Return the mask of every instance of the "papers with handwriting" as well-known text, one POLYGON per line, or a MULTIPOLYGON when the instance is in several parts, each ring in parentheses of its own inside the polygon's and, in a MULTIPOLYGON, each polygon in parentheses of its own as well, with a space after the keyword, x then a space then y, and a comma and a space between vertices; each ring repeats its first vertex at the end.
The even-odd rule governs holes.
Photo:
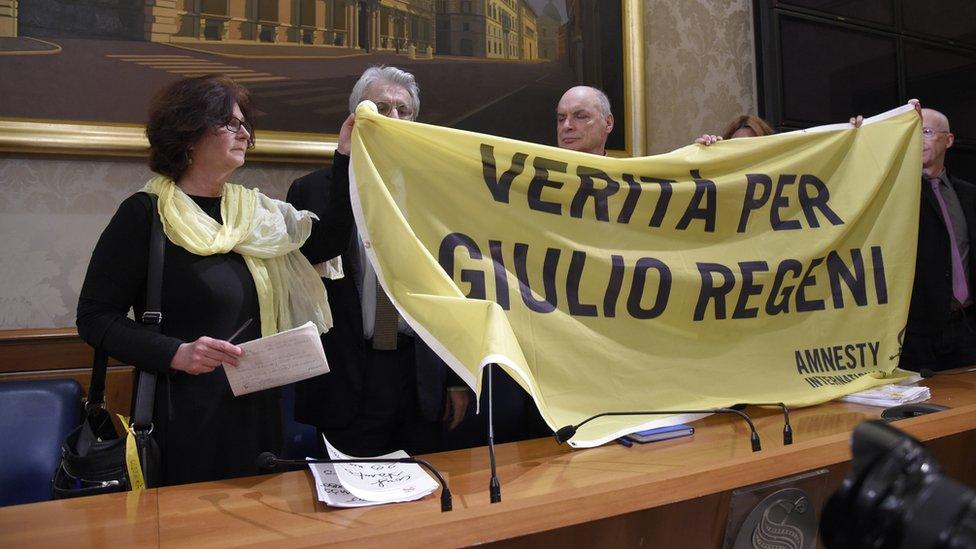
POLYGON ((234 395, 238 396, 295 382, 329 372, 329 368, 317 329, 311 321, 299 327, 238 345, 245 352, 237 367, 225 366, 224 371, 234 395))
MULTIPOLYGON (((354 507, 408 501, 419 499, 435 491, 440 486, 429 474, 418 465, 407 463, 344 463, 340 464, 309 464, 316 483, 316 487, 319 500, 331 506, 342 507, 354 507)), ((323 437, 329 456, 333 459, 358 459, 340 452, 323 437)), ((391 459, 410 457, 403 450, 376 457, 391 459)))

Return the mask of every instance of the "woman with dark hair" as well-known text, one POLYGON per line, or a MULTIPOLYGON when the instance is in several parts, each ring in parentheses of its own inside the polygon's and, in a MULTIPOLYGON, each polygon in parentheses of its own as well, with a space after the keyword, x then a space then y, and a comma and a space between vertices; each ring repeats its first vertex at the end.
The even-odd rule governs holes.
POLYGON ((695 143, 709 145, 719 141, 737 138, 765 136, 774 134, 775 132, 769 124, 761 118, 754 115, 745 114, 736 117, 729 123, 721 136, 708 134, 704 134, 695 140, 695 143))
POLYGON ((323 285, 314 270, 298 249, 310 234, 313 214, 227 181, 244 162, 247 150, 254 144, 249 93, 225 75, 210 75, 178 81, 161 92, 153 101, 146 131, 150 144, 150 168, 160 174, 123 202, 95 246, 80 297, 76 323, 83 340, 128 364, 157 375, 152 434, 161 449, 161 484, 176 484, 258 474, 254 459, 261 451, 278 451, 282 445, 280 395, 275 389, 234 397, 222 368, 235 366, 243 351, 236 344, 313 321, 323 333, 332 325, 323 285), (162 281, 161 332, 150 331, 127 317, 130 307, 139 319, 144 305, 152 218, 150 193, 157 196, 157 209, 166 238, 162 281), (228 342, 239 328, 247 327, 228 342))

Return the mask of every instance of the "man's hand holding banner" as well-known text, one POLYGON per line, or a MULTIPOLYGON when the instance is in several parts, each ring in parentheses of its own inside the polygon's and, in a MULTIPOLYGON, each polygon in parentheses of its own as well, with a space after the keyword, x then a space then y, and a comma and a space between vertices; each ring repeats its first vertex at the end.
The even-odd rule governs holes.
MULTIPOLYGON (((845 124, 765 137, 732 140, 708 147, 693 145, 656 157, 617 159, 386 118, 366 102, 358 108, 351 157, 353 209, 370 260, 400 312, 421 337, 473 388, 480 389, 481 367, 497 362, 531 393, 548 424, 555 429, 602 411, 722 407, 736 403, 783 401, 790 405, 811 405, 904 377, 896 366, 912 288, 918 223, 921 136, 918 115, 908 106, 872 118, 856 131, 845 124)), ((661 424, 660 418, 614 417, 587 423, 571 441, 575 447, 593 446, 634 430, 661 424)))

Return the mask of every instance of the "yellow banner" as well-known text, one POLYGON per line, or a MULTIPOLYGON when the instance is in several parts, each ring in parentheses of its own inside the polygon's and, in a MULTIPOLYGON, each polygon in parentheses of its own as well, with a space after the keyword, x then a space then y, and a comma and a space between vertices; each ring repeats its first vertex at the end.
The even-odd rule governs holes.
MULTIPOLYGON (((370 102, 358 107, 351 157, 353 208, 369 259, 402 315, 426 342, 477 392, 484 364, 498 363, 530 392, 548 424, 555 429, 605 411, 702 409, 742 403, 784 402, 793 406, 811 405, 905 377, 896 367, 912 286, 918 223, 921 137, 919 117, 908 106, 874 117, 857 130, 846 124, 765 137, 725 141, 709 147, 691 145, 664 155, 623 160, 381 117, 370 102)), ((602 418, 583 426, 571 442, 576 447, 593 446, 634 430, 662 424, 660 416, 602 418)))

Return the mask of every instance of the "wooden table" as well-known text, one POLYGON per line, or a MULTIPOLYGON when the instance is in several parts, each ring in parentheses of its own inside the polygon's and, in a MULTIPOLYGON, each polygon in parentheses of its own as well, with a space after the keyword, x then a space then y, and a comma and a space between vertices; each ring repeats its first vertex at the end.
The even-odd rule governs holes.
MULTIPOLYGON (((302 471, 101 496, 0 508, 0 547, 50 546, 173 547, 350 545, 355 546, 449 546, 494 543, 501 546, 617 546, 645 541, 645 546, 719 547, 722 543, 731 489, 827 467, 832 491, 848 471, 850 432, 857 423, 879 417, 880 408, 835 402, 791 412, 795 444, 782 446, 782 413, 774 409, 748 408, 762 437, 763 451, 751 453, 747 425, 724 415, 698 421, 695 436, 628 448, 615 444, 587 450, 572 450, 547 438, 497 446, 497 455, 503 502, 489 505, 487 451, 483 448, 435 454, 428 457, 447 477, 454 499, 454 511, 441 514, 436 493, 416 502, 357 509, 330 509, 317 502, 310 474, 302 471)), ((976 371, 927 379, 935 402, 952 407, 947 411, 898 422, 896 426, 926 443, 953 477, 976 487, 976 371)))

